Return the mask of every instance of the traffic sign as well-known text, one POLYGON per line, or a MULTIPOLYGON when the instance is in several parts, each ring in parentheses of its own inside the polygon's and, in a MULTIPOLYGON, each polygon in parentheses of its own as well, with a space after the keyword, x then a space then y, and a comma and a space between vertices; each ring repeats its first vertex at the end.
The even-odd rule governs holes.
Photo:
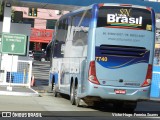
POLYGON ((2 36, 2 53, 10 54, 19 55, 25 55, 26 53, 26 48, 27 42, 26 35, 20 34, 15 34, 3 33, 2 36))

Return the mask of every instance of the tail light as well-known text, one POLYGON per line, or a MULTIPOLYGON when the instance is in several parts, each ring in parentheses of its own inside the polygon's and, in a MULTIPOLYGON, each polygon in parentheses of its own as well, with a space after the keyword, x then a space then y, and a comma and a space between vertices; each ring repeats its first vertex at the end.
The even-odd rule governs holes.
POLYGON ((151 8, 149 7, 145 8, 150 11, 151 11, 151 8))
POLYGON ((101 4, 98 4, 99 8, 105 5, 103 3, 99 3, 101 4))
POLYGON ((89 70, 89 75, 88 80, 93 83, 95 84, 99 84, 99 81, 97 80, 96 73, 95 61, 91 61, 90 63, 89 70))
POLYGON ((149 86, 151 84, 152 74, 152 65, 150 64, 149 63, 148 68, 146 78, 142 85, 142 87, 149 86))

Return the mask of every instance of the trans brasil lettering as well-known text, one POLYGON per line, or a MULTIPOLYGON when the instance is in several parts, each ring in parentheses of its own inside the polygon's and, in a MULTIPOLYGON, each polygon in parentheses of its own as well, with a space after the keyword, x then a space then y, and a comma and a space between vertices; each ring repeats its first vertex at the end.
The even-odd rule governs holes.
POLYGON ((107 23, 110 23, 108 24, 113 23, 122 23, 137 24, 139 26, 143 25, 142 24, 142 16, 137 17, 139 18, 130 17, 125 15, 119 14, 115 13, 117 14, 107 14, 107 23))

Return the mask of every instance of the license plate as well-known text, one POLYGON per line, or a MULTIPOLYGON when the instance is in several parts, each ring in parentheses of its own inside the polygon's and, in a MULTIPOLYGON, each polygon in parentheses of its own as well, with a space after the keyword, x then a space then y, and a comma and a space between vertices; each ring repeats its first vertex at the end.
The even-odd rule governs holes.
POLYGON ((116 94, 126 94, 126 90, 117 89, 119 90, 116 89, 114 90, 116 94))

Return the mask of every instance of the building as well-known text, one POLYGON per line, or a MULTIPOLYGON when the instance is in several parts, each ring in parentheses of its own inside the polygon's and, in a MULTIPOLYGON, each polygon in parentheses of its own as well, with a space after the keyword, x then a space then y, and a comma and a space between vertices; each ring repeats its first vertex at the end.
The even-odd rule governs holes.
MULTIPOLYGON (((19 7, 13 6, 12 9, 13 14, 16 11, 21 11, 22 15, 23 13, 22 23, 27 24, 31 24, 32 29, 31 27, 30 45, 30 50, 40 50, 45 49, 47 45, 52 39, 54 31, 55 24, 57 20, 58 19, 59 19, 61 15, 68 13, 68 11, 63 11, 47 9, 33 8, 23 7, 19 7)), ((14 22, 13 20, 12 22, 14 22)))

